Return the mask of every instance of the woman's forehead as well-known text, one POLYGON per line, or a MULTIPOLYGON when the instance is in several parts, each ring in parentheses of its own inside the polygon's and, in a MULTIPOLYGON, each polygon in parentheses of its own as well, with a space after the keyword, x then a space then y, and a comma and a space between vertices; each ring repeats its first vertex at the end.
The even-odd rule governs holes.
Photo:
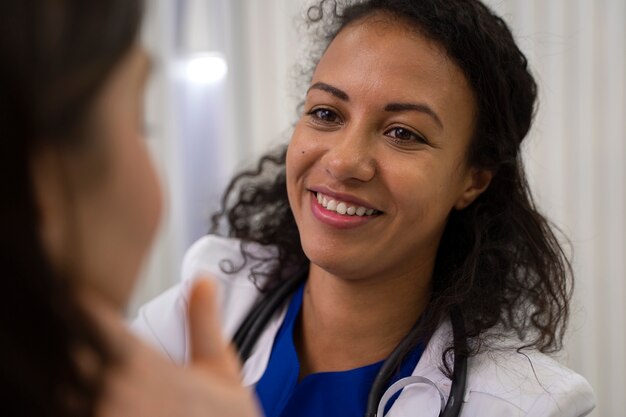
POLYGON ((462 71, 439 44, 401 24, 395 25, 387 20, 369 19, 350 24, 335 37, 320 60, 312 79, 312 85, 321 82, 337 87, 355 99, 364 99, 376 102, 425 102, 439 113, 444 123, 449 119, 465 118, 468 125, 474 117, 475 107, 473 92, 462 71))

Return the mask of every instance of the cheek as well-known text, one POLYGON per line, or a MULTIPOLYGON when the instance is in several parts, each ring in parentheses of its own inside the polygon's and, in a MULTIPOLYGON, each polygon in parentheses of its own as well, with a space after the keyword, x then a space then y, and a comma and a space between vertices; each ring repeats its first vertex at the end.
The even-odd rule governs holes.
POLYGON ((301 176, 303 162, 303 156, 306 155, 306 151, 303 152, 298 146, 299 144, 295 133, 292 139, 288 146, 286 158, 286 180, 287 192, 289 204, 297 220, 298 216, 298 212, 299 202, 297 197, 300 193, 297 186, 298 180, 301 176))
POLYGON ((301 184, 301 181, 308 172, 310 168, 314 166, 320 153, 319 147, 316 142, 304 134, 304 129, 298 125, 295 130, 288 147, 286 158, 286 171, 288 191, 291 199, 291 193, 295 191, 296 184, 301 184))
POLYGON ((162 207, 161 192, 146 144, 134 129, 122 129, 118 127, 110 136, 111 151, 109 153, 110 158, 104 187, 97 192, 89 213, 85 239, 89 241, 89 255, 86 267, 98 290, 119 305, 124 305, 132 291, 142 264, 157 230, 162 207))
POLYGON ((455 195, 456 185, 450 176, 447 169, 442 169, 441 161, 433 161, 424 158, 423 160, 412 160, 405 163, 397 163, 388 167, 389 171, 386 177, 386 182, 396 208, 410 222, 425 221, 434 225, 445 221, 456 199, 455 195))
POLYGON ((324 147, 322 142, 316 139, 315 135, 312 135, 308 128, 299 124, 296 127, 287 151, 286 168, 286 179, 289 204, 299 229, 303 227, 310 201, 310 197, 306 189, 314 182, 324 177, 319 163, 324 153, 324 147))
POLYGON ((139 245, 147 245, 151 240, 157 228, 162 209, 162 196, 156 172, 154 168, 146 142, 134 132, 126 137, 124 150, 125 162, 120 168, 118 180, 120 180, 120 191, 124 195, 120 196, 121 209, 128 212, 128 221, 129 226, 134 224, 134 233, 139 245))

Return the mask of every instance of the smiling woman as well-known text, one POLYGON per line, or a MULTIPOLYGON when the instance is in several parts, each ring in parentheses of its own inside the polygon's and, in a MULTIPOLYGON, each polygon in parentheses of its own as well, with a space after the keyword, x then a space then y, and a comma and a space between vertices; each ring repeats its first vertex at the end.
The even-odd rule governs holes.
MULTIPOLYGON (((475 106, 472 92, 462 73, 438 45, 424 37, 407 36, 407 28, 385 15, 376 15, 340 32, 330 45, 317 66, 304 106, 304 115, 296 126, 287 154, 286 171, 289 202, 297 224, 303 249, 312 263, 311 275, 328 271, 346 278, 405 282, 405 285, 427 287, 433 272, 437 249, 449 214, 453 208, 460 210, 470 204, 489 184, 492 172, 469 167, 464 160, 474 123, 475 106), (374 212, 360 218, 347 215, 347 208, 358 205, 374 212), (317 193, 328 199, 327 207, 317 202, 317 193)), ((407 305, 424 306, 425 299, 407 305)), ((408 317, 420 316, 421 311, 413 311, 408 317)))
POLYGON ((229 238, 204 237, 190 249, 183 266, 184 283, 145 306, 135 326, 176 361, 189 358, 185 337, 185 290, 196 270, 213 271, 222 290, 224 326, 233 337, 244 362, 244 382, 255 387, 266 416, 409 416, 415 414, 453 416, 583 416, 593 409, 593 392, 586 381, 545 354, 559 350, 567 321, 571 283, 569 264, 546 218, 535 208, 520 159, 520 147, 530 128, 536 97, 536 84, 506 24, 478 0, 366 0, 342 5, 323 0, 308 10, 309 25, 321 25, 329 35, 321 44, 323 52, 316 60, 300 116, 287 149, 263 157, 257 169, 237 176, 224 197, 224 210, 215 217, 215 231, 226 222, 229 238))

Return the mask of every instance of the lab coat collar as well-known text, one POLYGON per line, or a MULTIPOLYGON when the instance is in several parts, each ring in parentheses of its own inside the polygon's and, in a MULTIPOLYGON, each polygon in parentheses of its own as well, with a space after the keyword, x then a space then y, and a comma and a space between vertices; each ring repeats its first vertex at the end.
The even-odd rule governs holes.
MULTIPOLYGON (((412 373, 429 379, 438 387, 447 401, 451 385, 450 381, 435 364, 441 363, 441 355, 445 346, 445 339, 451 335, 451 324, 447 322, 438 328, 428 344, 420 360, 412 373)), ((267 367, 275 337, 286 315, 287 307, 285 305, 270 322, 261 336, 249 358, 244 365, 242 372, 244 386, 254 386, 261 378, 267 367)), ((398 413, 394 409, 401 409, 410 398, 412 403, 417 398, 423 399, 421 404, 428 403, 427 410, 432 406, 434 413, 439 403, 439 393, 431 386, 424 384, 417 384, 405 388, 392 407, 388 415, 392 417, 398 413)))

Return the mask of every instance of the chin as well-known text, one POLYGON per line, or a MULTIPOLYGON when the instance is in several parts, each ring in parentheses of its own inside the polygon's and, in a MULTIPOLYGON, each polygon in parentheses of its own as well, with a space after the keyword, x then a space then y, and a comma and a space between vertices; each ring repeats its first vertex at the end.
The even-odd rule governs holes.
POLYGON ((328 273, 338 277, 347 278, 345 279, 358 278, 364 274, 363 256, 352 252, 347 253, 332 246, 326 246, 320 245, 318 241, 316 244, 310 246, 303 244, 305 254, 312 264, 328 273))

